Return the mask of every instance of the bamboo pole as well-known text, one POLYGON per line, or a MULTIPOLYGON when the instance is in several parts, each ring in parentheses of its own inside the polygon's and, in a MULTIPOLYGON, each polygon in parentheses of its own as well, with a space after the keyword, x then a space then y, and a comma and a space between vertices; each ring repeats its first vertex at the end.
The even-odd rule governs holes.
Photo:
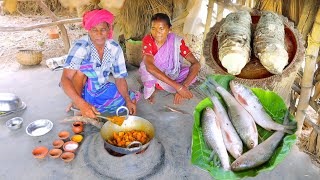
MULTIPOLYGON (((61 31, 62 37, 62 39, 64 43, 64 50, 66 54, 68 52, 70 48, 70 44, 66 28, 65 27, 63 24, 59 24, 57 25, 61 31)), ((58 21, 58 18, 56 16, 47 6, 42 0, 38 0, 37 2, 42 9, 50 16, 53 21, 58 21)))
POLYGON ((217 13, 216 22, 220 22, 222 20, 223 16, 224 6, 224 2, 222 2, 219 0, 217 0, 217 13))
MULTIPOLYGON (((205 27, 204 36, 203 40, 204 39, 206 39, 206 36, 209 31, 210 27, 211 27, 211 23, 213 10, 214 0, 209 0, 208 6, 207 9, 207 15, 205 27)), ((203 51, 201 54, 200 60, 200 64, 203 65, 205 64, 205 59, 203 55, 203 51)))
POLYGON ((204 39, 205 39, 208 32, 211 26, 212 17, 214 2, 214 0, 209 0, 208 6, 207 9, 207 15, 204 34, 204 39))
POLYGON ((29 26, 21 27, 1 27, 0 25, 0 32, 6 32, 21 31, 25 31, 34 30, 32 29, 47 27, 55 25, 64 24, 80 22, 82 21, 82 18, 74 18, 72 19, 67 19, 51 22, 47 23, 43 23, 29 26))
POLYGON ((302 128, 305 116, 305 111, 309 104, 309 102, 313 85, 313 80, 316 63, 317 57, 319 52, 320 38, 320 8, 319 6, 317 13, 315 21, 312 30, 308 36, 308 46, 306 50, 306 55, 305 66, 301 84, 301 94, 299 100, 298 106, 297 108, 296 119, 298 123, 298 129, 296 133, 296 135, 300 135, 301 133, 302 128))
POLYGON ((298 25, 297 28, 302 35, 303 39, 306 40, 307 36, 311 29, 315 18, 316 17, 317 9, 318 6, 316 5, 319 5, 319 1, 317 0, 306 0, 304 3, 300 18, 299 19, 298 25))

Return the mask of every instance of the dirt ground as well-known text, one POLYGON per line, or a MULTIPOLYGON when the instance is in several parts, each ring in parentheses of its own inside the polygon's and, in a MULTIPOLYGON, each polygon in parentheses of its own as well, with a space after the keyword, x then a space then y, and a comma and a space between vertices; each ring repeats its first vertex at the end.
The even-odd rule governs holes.
MULTIPOLYGON (((7 72, 14 72, 18 71, 22 69, 29 68, 19 64, 16 60, 16 55, 19 50, 27 49, 42 50, 43 58, 41 65, 43 68, 47 68, 45 61, 50 58, 62 56, 66 54, 63 52, 64 46, 61 38, 57 39, 50 39, 47 33, 48 28, 43 28, 39 29, 35 29, 30 31, 4 32, 0 32, 0 73, 7 72)), ((30 16, 26 15, 16 16, 0 15, 0 26, 2 27, 25 26, 38 24, 39 23, 49 22, 52 20, 50 18, 42 16, 30 16)), ((87 33, 81 28, 81 23, 74 24, 69 24, 65 25, 68 32, 68 35, 71 43, 82 36, 87 33)), ((186 38, 187 44, 191 45, 191 49, 195 52, 195 56, 200 57, 200 50, 198 46, 192 46, 199 43, 193 43, 196 41, 200 41, 202 37, 187 36, 186 38)), ((307 138, 311 131, 310 127, 309 129, 304 130, 300 139, 297 144, 301 151, 307 152, 305 145, 307 138)), ((307 114, 314 120, 318 119, 317 114, 312 110, 308 108, 307 114)), ((314 164, 320 167, 320 160, 310 155, 311 159, 313 159, 314 164)))
MULTIPOLYGON (((0 71, 17 71, 22 68, 26 68, 19 64, 16 60, 16 55, 19 50, 29 49, 36 50, 42 50, 43 57, 43 61, 41 62, 41 66, 45 66, 45 60, 50 58, 62 56, 66 54, 63 52, 64 46, 61 38, 57 39, 50 39, 47 33, 49 28, 42 28, 40 29, 36 29, 29 31, 5 32, 0 32, 0 56, 1 60, 0 67, 0 71)), ((40 16, 7 16, 0 16, 0 26, 5 27, 25 26, 38 24, 40 23, 51 22, 51 18, 40 16)), ((80 23, 77 24, 67 24, 66 27, 69 36, 70 42, 72 42, 82 36, 86 32, 80 27, 80 23)))

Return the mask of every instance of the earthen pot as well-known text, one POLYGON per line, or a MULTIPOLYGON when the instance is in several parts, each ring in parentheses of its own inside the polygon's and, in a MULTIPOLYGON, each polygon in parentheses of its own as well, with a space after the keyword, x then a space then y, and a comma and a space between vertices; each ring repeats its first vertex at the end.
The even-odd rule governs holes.
POLYGON ((48 153, 48 151, 49 151, 47 147, 43 146, 38 146, 40 147, 35 147, 37 148, 33 149, 32 153, 34 157, 38 159, 42 159, 46 157, 48 153))
POLYGON ((62 153, 62 150, 60 149, 51 149, 49 152, 50 157, 54 159, 58 158, 58 156, 59 158, 62 153))
POLYGON ((72 161, 74 159, 75 155, 74 153, 70 152, 65 152, 63 153, 62 153, 60 157, 63 161, 67 163, 68 162, 72 161))
POLYGON ((75 122, 72 124, 72 131, 76 134, 81 133, 83 130, 83 122, 77 122, 79 121, 75 122))
POLYGON ((60 139, 61 139, 65 141, 69 140, 69 132, 65 131, 61 131, 58 135, 60 139))
POLYGON ((71 138, 71 140, 78 143, 82 142, 83 138, 83 136, 79 134, 75 134, 77 135, 73 135, 71 138))
POLYGON ((79 145, 77 142, 71 141, 67 141, 69 142, 64 143, 63 148, 64 151, 69 152, 74 152, 78 149, 79 145))
POLYGON ((62 147, 64 143, 64 141, 60 139, 53 141, 53 143, 52 144, 55 149, 58 149, 62 147))

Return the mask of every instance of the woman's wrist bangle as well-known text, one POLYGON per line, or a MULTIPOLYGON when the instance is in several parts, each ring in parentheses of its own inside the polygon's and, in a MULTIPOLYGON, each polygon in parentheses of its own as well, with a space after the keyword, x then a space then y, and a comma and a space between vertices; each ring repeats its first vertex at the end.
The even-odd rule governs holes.
POLYGON ((181 86, 177 91, 178 93, 181 89, 182 91, 183 86, 182 84, 181 86))

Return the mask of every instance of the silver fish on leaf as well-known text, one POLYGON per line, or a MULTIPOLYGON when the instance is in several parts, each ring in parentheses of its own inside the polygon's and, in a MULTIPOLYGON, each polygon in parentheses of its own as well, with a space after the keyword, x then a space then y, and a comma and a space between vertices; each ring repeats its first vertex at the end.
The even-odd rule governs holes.
POLYGON ((218 156, 224 170, 230 170, 230 163, 228 154, 226 148, 224 144, 223 139, 221 132, 220 126, 216 118, 216 116, 214 112, 210 107, 206 107, 203 112, 202 114, 201 121, 201 125, 203 133, 204 138, 206 142, 215 152, 218 156))
POLYGON ((232 95, 215 81, 212 79, 207 79, 206 84, 209 89, 218 92, 224 100, 227 106, 228 112, 228 114, 233 125, 242 140, 246 146, 250 149, 251 149, 257 145, 258 145, 258 131, 255 123, 252 117, 238 102, 232 95))
POLYGON ((265 129, 270 131, 271 130, 283 131, 290 134, 293 134, 292 130, 296 128, 296 125, 283 125, 276 122, 275 122, 265 110, 261 103, 254 93, 248 88, 241 84, 233 80, 231 81, 230 82, 230 87, 233 94, 235 98, 251 115, 256 123, 265 129))
MULTIPOLYGON (((274 133, 267 139, 254 148, 248 151, 241 156, 232 163, 231 166, 232 171, 241 171, 257 167, 268 161, 272 156, 278 146, 281 142, 285 134, 285 132, 281 131, 277 131, 274 133)), ((285 125, 289 123, 289 112, 288 109, 285 115, 283 123, 285 125)))
POLYGON ((240 138, 231 122, 229 117, 224 107, 215 95, 206 87, 202 88, 202 90, 208 95, 213 103, 213 109, 217 117, 217 120, 221 126, 221 130, 225 146, 229 153, 236 159, 241 156, 241 155, 243 151, 243 144, 240 138))

